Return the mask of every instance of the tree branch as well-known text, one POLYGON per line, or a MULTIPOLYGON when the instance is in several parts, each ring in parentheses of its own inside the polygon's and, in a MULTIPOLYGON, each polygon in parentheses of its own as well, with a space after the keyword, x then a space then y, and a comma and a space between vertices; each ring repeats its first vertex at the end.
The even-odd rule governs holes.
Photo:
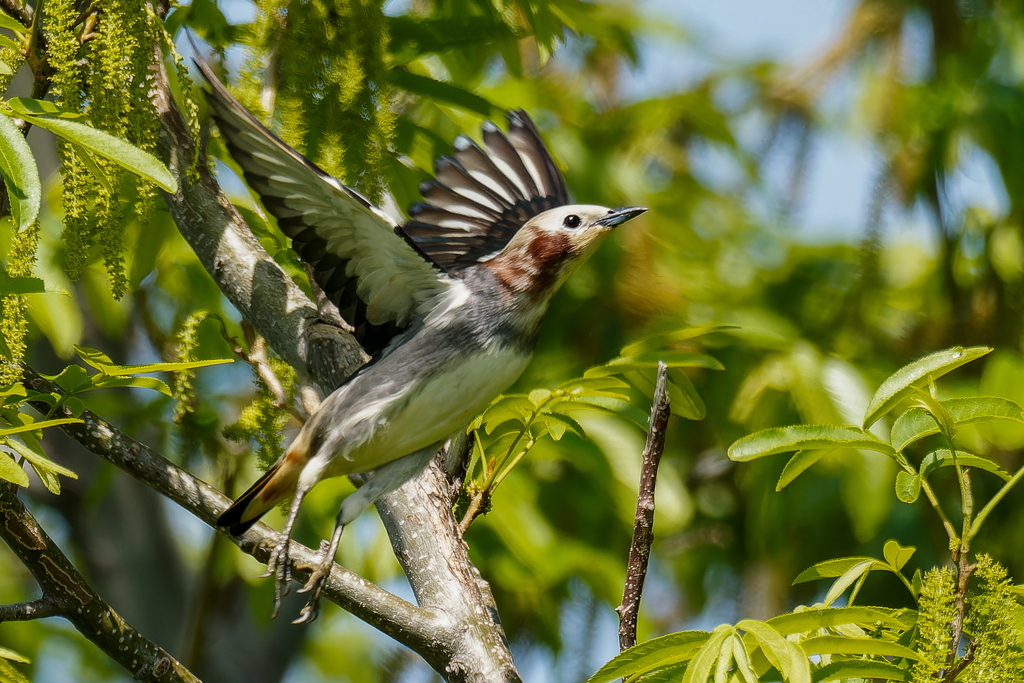
POLYGON ((646 576, 653 539, 653 523, 655 507, 655 489, 658 470, 664 449, 666 429, 670 415, 669 400, 667 392, 667 366, 659 362, 656 385, 649 422, 650 426, 644 451, 633 534, 627 564, 627 573, 622 602, 616 609, 620 617, 619 637, 620 649, 625 650, 636 644, 636 633, 639 607, 646 576))
POLYGON ((44 597, 33 601, 6 605, 0 605, 0 623, 7 621, 26 621, 60 615, 59 607, 52 598, 44 597))
MULTIPOLYGON (((123 433, 87 409, 79 417, 83 423, 63 425, 65 433, 84 447, 178 504, 210 526, 215 526, 216 518, 231 504, 231 499, 160 455, 144 444, 123 433)), ((446 625, 435 614, 415 606, 336 564, 324 588, 323 596, 418 652, 424 641, 433 641, 446 625)), ((230 537, 244 551, 266 564, 278 534, 260 522, 241 537, 230 537)), ((315 551, 293 541, 290 547, 293 574, 303 582, 319 561, 315 551)), ((26 388, 45 393, 61 393, 60 388, 27 369, 23 381, 26 388)), ((61 405, 53 415, 68 418, 72 413, 61 405)), ((38 402, 32 404, 38 409, 49 409, 46 404, 38 402)))
POLYGON ((30 571, 43 591, 43 599, 11 607, 15 617, 35 618, 58 614, 69 620, 77 630, 128 671, 137 681, 199 683, 198 679, 164 650, 145 638, 105 603, 39 525, 17 496, 15 484, 0 481, 0 536, 30 571), (37 616, 28 616, 34 610, 37 616))

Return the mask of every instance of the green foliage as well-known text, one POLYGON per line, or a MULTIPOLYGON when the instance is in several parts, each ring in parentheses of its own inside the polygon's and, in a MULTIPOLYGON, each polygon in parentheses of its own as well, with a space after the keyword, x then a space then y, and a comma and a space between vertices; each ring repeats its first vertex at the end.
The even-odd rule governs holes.
POLYGON ((1021 680, 1024 670, 1023 650, 1024 634, 1022 628, 1024 613, 1005 569, 988 554, 980 554, 977 559, 977 567, 974 571, 977 589, 969 598, 970 606, 965 617, 964 630, 971 637, 973 649, 973 661, 965 668, 962 680, 968 683, 1010 683, 1021 680))
POLYGON ((282 430, 291 418, 288 408, 295 400, 297 377, 293 368, 275 356, 267 361, 256 361, 266 363, 262 369, 253 364, 254 376, 257 388, 251 403, 243 408, 238 420, 224 429, 224 435, 227 439, 240 443, 255 441, 257 461, 262 470, 268 468, 284 453, 282 430), (272 374, 280 388, 277 392, 268 384, 264 372, 272 374))

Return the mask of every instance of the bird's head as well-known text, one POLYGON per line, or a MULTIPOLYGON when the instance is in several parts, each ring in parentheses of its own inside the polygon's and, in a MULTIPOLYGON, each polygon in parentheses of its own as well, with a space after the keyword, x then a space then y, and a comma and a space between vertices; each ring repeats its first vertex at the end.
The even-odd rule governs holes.
POLYGON ((493 272, 504 286, 513 293, 524 294, 535 300, 549 298, 568 277, 584 263, 612 229, 645 212, 647 208, 633 207, 614 209, 593 205, 565 205, 542 212, 525 223, 502 250, 481 264, 493 272))

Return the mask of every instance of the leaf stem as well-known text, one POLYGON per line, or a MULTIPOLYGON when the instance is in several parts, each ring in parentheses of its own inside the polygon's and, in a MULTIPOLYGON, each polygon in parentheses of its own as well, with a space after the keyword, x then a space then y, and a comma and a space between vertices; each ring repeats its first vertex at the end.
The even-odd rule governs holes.
POLYGON ((970 529, 970 533, 972 538, 977 535, 982 525, 994 507, 1004 498, 1011 488, 1019 482, 1024 476, 1024 467, 1021 467, 985 505, 975 518, 970 529))

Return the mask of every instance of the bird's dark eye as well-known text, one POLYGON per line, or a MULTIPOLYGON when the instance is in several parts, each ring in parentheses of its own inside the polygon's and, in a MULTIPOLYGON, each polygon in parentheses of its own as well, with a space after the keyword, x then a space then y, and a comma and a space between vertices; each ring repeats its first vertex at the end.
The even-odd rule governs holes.
POLYGON ((581 220, 579 216, 574 214, 570 214, 563 219, 563 225, 568 228, 576 228, 580 226, 581 220))

